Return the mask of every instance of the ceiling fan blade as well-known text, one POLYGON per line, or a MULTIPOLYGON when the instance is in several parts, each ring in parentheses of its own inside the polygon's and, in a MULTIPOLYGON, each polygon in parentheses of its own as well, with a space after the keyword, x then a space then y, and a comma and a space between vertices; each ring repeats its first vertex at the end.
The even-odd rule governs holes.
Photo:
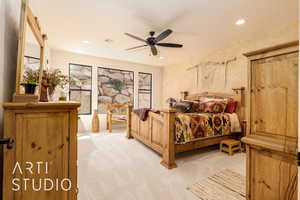
POLYGON ((129 33, 125 33, 125 35, 126 35, 137 40, 144 42, 145 42, 147 41, 141 38, 136 36, 135 36, 129 33))
POLYGON ((180 48, 184 46, 180 44, 166 43, 157 43, 156 45, 164 47, 165 47, 180 48))
POLYGON ((152 53, 155 57, 158 53, 157 48, 153 45, 150 46, 151 48, 152 53))
POLYGON ((173 31, 171 29, 167 29, 167 30, 163 32, 158 36, 155 38, 155 42, 158 42, 164 39, 170 35, 173 31))
POLYGON ((141 45, 139 46, 138 46, 126 49, 127 51, 139 48, 149 46, 147 45, 141 45))

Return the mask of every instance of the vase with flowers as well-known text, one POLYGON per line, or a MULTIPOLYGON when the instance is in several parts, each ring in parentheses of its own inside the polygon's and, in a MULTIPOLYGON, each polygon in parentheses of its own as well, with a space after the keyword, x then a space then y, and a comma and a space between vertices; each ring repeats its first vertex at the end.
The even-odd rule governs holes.
POLYGON ((52 69, 54 70, 45 71, 43 77, 44 75, 46 82, 47 80, 48 88, 48 93, 50 100, 54 100, 53 96, 55 92, 55 91, 58 87, 62 89, 64 89, 67 84, 69 83, 69 79, 68 76, 64 75, 61 70, 57 69, 52 69))

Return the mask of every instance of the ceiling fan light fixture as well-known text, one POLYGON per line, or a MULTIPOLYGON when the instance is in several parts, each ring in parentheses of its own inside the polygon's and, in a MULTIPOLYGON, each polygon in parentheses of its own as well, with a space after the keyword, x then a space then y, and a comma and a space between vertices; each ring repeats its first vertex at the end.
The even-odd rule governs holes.
MULTIPOLYGON (((151 36, 145 39, 139 37, 131 34, 129 33, 123 33, 126 35, 132 38, 141 42, 144 42, 144 45, 142 45, 126 49, 128 52, 128 50, 137 49, 142 47, 149 46, 151 51, 151 56, 156 56, 160 57, 159 55, 160 53, 158 48, 156 47, 158 46, 162 47, 175 48, 182 48, 183 46, 182 44, 166 43, 159 43, 166 38, 173 32, 171 29, 167 29, 161 33, 156 37, 154 37, 155 32, 153 31, 149 32, 150 35, 151 36)), ((164 58, 159 58, 162 59, 164 58)))

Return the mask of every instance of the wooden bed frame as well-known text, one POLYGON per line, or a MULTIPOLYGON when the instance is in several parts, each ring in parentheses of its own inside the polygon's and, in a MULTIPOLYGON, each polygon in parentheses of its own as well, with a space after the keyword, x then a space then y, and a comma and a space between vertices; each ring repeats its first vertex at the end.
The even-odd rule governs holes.
MULTIPOLYGON (((171 109, 165 110, 161 110, 160 115, 149 111, 149 115, 146 121, 141 121, 137 115, 132 112, 132 106, 128 106, 127 119, 128 119, 127 126, 127 138, 130 139, 135 138, 157 152, 162 155, 163 159, 161 163, 164 166, 169 169, 176 168, 177 166, 175 162, 175 154, 181 152, 192 150, 212 145, 219 144, 222 140, 231 138, 232 136, 229 135, 225 136, 206 138, 200 140, 189 142, 185 144, 175 144, 174 132, 176 111, 171 109)), ((234 88, 232 94, 203 92, 199 94, 189 95, 188 92, 182 92, 182 99, 187 100, 196 100, 202 97, 230 98, 231 98, 239 102, 236 111, 239 117, 241 124, 243 135, 246 128, 245 113, 245 88, 243 87, 241 88, 234 88)))

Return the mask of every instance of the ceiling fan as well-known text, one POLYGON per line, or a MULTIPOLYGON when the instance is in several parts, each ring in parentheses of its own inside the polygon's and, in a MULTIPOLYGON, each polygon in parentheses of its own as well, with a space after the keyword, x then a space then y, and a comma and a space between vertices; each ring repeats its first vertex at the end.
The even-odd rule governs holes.
POLYGON ((125 35, 135 39, 147 43, 143 45, 141 45, 127 49, 125 50, 131 50, 140 48, 148 46, 150 46, 152 54, 155 56, 158 54, 158 51, 156 46, 167 47, 176 48, 180 48, 184 46, 182 44, 166 43, 160 43, 160 41, 161 41, 168 37, 173 31, 169 29, 166 30, 156 37, 154 37, 155 33, 154 31, 149 32, 150 35, 151 36, 146 39, 142 39, 142 38, 136 36, 129 33, 125 33, 125 35))

